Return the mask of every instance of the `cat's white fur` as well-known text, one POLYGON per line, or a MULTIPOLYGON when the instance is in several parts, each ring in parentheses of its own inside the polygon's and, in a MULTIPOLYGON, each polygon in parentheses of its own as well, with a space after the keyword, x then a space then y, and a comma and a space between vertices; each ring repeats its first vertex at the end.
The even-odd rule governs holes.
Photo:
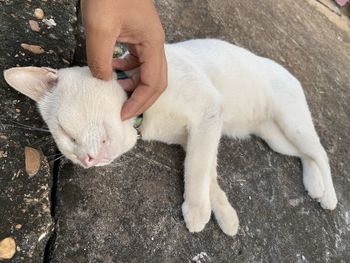
MULTIPOLYGON (((209 220, 212 210, 223 231, 229 235, 235 235, 238 228, 238 217, 218 183, 216 170, 218 145, 221 135, 241 138, 253 133, 265 140, 273 150, 283 154, 301 157, 303 168, 303 179, 304 185, 310 196, 318 200, 324 209, 335 209, 337 200, 332 181, 328 158, 315 130, 301 85, 286 69, 271 60, 257 56, 244 49, 223 41, 205 39, 166 45, 166 52, 169 72, 167 89, 150 109, 144 113, 144 119, 140 129, 144 140, 156 140, 173 144, 181 144, 186 151, 185 165, 185 188, 182 209, 186 225, 191 232, 201 231, 209 220)), ((87 67, 76 67, 55 71, 51 69, 30 67, 28 68, 15 68, 5 71, 5 77, 8 83, 16 89, 37 101, 41 113, 62 153, 74 162, 85 166, 106 164, 133 147, 137 137, 132 121, 121 121, 120 116, 121 107, 127 96, 116 81, 103 81, 93 78, 87 67), (87 155, 94 158, 86 161, 87 155)))

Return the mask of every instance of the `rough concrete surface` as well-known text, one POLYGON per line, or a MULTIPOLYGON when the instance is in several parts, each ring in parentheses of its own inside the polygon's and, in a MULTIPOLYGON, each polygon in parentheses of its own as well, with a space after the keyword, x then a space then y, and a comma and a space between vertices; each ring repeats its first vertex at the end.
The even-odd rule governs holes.
POLYGON ((350 211, 349 178, 349 129, 350 125, 349 86, 349 32, 343 32, 324 15, 304 1, 250 1, 155 1, 166 31, 167 41, 172 42, 193 38, 212 37, 224 39, 249 49, 256 53, 277 60, 298 77, 303 84, 318 131, 330 158, 339 201, 338 209, 333 212, 322 210, 319 205, 308 197, 303 188, 299 161, 294 158, 282 156, 272 152, 263 142, 255 138, 249 141, 222 140, 219 157, 220 182, 240 216, 240 229, 237 237, 231 238, 223 235, 213 218, 202 233, 192 234, 187 231, 181 213, 183 185, 183 153, 179 148, 158 143, 140 142, 136 148, 108 167, 84 170, 69 163, 62 164, 59 177, 59 200, 57 208, 57 236, 52 255, 52 262, 189 262, 202 251, 207 254, 202 262, 347 262, 350 257, 349 216, 350 211))
MULTIPOLYGON (((336 211, 325 211, 305 193, 302 183, 300 163, 298 159, 273 153, 260 138, 240 141, 223 138, 219 149, 219 171, 220 183, 237 211, 240 221, 240 230, 235 238, 224 236, 213 218, 201 233, 192 234, 187 231, 181 212, 183 185, 183 162, 184 154, 180 148, 155 142, 139 142, 137 147, 117 160, 110 166, 85 170, 66 162, 61 162, 54 198, 55 234, 45 256, 45 262, 191 262, 197 255, 202 255, 201 262, 348 262, 350 257, 350 165, 349 161, 350 151, 349 131, 350 125, 350 32, 336 23, 333 16, 327 15, 310 0, 280 1, 275 0, 255 1, 221 0, 204 0, 176 1, 155 1, 169 42, 205 37, 221 38, 246 48, 260 55, 274 59, 292 72, 303 84, 317 130, 329 156, 339 203, 336 211)), ((83 39, 79 27, 74 24, 75 13, 74 4, 67 1, 52 1, 48 9, 60 6, 54 19, 59 22, 55 28, 58 40, 51 39, 48 34, 26 31, 25 22, 35 7, 50 4, 43 1, 19 2, 0 0, 0 5, 10 9, 0 16, 0 59, 1 67, 29 64, 64 66, 63 58, 73 63, 84 63, 83 39), (15 56, 20 49, 17 44, 31 39, 46 49, 49 45, 56 54, 15 56), (3 33, 14 25, 15 29, 9 34, 3 33), (18 11, 16 5, 23 5, 18 11)), ((1 158, 0 195, 0 239, 4 236, 14 236, 20 241, 25 238, 16 234, 13 225, 21 220, 31 222, 27 214, 10 219, 22 207, 15 202, 8 202, 14 196, 38 190, 34 187, 50 184, 50 177, 45 181, 24 188, 11 179, 14 173, 23 168, 23 147, 34 142, 41 133, 10 129, 5 135, 6 141, 1 141, 0 150, 8 151, 7 157, 1 158)), ((17 117, 37 127, 41 125, 33 103, 11 90, 1 81, 1 119, 5 116, 6 124, 17 117), (17 105, 23 107, 21 113, 15 113, 17 105), (17 98, 21 99, 19 104, 12 105, 17 98)), ((32 224, 33 233, 38 233, 39 225, 32 224)), ((13 262, 20 262, 20 251, 13 262)), ((33 262, 40 262, 41 253, 33 262)), ((51 222, 46 224, 48 230, 52 228, 51 222)), ((36 214, 40 209, 32 209, 36 214)))
POLYGON ((54 1, 22 1, 0 0, 0 121, 0 241, 6 237, 13 237, 16 242, 17 250, 15 256, 8 262, 42 262, 46 245, 52 233, 53 225, 50 197, 52 182, 52 161, 50 169, 48 161, 54 160, 56 148, 51 137, 48 132, 39 131, 34 128, 43 128, 44 124, 39 116, 34 102, 10 88, 5 82, 2 75, 4 69, 18 65, 25 66, 50 66, 56 68, 63 67, 73 60, 73 52, 75 48, 74 26, 76 18, 73 1, 58 0, 54 1), (25 171, 24 146, 30 146, 43 152, 47 157, 41 156, 41 163, 39 172, 33 176, 29 176, 25 171), (42 20, 37 19, 33 16, 35 8, 41 8, 44 12, 47 19, 53 18, 57 25, 49 29, 42 20), (41 46, 46 52, 40 54, 35 54, 20 47, 22 43, 41 46), (38 22, 41 29, 37 32, 31 30, 28 20, 34 20, 38 22))

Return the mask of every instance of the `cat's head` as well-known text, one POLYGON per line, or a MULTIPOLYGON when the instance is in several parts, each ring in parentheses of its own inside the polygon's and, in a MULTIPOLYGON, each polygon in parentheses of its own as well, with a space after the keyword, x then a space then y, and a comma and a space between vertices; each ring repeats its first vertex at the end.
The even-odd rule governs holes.
POLYGON ((136 141, 137 135, 131 120, 127 121, 121 121, 120 112, 126 97, 125 93, 115 80, 111 81, 104 81, 94 78, 91 74, 88 67, 78 67, 56 70, 49 68, 27 67, 16 67, 4 71, 4 76, 9 85, 37 102, 41 115, 48 126, 59 149, 68 159, 87 168, 93 166, 100 166, 108 164, 116 158, 133 147, 136 141))

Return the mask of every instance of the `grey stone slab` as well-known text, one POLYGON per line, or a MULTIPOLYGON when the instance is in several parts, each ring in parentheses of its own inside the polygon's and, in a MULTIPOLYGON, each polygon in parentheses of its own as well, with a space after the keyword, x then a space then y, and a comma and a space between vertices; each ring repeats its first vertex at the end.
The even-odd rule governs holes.
POLYGON ((44 124, 38 113, 34 102, 10 88, 5 82, 2 75, 4 69, 18 65, 23 66, 50 66, 55 68, 64 67, 72 60, 75 47, 74 26, 76 20, 75 16, 75 1, 21 1, 1 0, 0 5, 0 152, 0 240, 9 236, 15 239, 17 247, 17 252, 10 262, 43 262, 45 247, 53 229, 53 222, 50 209, 50 195, 52 184, 52 166, 47 162, 54 159, 52 155, 57 151, 50 134, 46 132, 41 132, 24 126, 43 128, 44 124), (28 145, 45 153, 41 157, 41 168, 36 175, 30 176, 25 172, 24 149, 28 145), (47 19, 53 18, 57 25, 49 29, 43 22, 34 18, 33 13, 36 8, 42 8, 47 19), (46 51, 42 54, 34 54, 20 47, 21 43, 39 45, 46 51), (30 29, 28 20, 37 20, 41 28, 41 32, 35 32, 30 29))
POLYGON ((56 232, 57 236, 51 256, 52 262, 187 262, 203 251, 209 256, 201 262, 347 262, 350 257, 350 223, 349 162, 350 94, 349 79, 350 65, 349 32, 342 31, 304 0, 288 1, 267 0, 263 1, 208 0, 200 1, 166 1, 155 1, 170 42, 201 37, 218 37, 247 48, 258 54, 274 59, 289 69, 303 84, 319 135, 329 155, 335 184, 339 200, 339 207, 334 211, 325 211, 305 193, 302 183, 300 162, 295 158, 282 156, 271 151, 264 142, 256 138, 246 141, 240 141, 224 138, 221 143, 219 155, 219 170, 220 182, 240 217, 240 230, 235 238, 226 237, 212 219, 201 233, 192 234, 187 231, 181 213, 183 186, 183 152, 177 147, 154 142, 139 142, 137 147, 109 166, 85 170, 68 163, 62 164, 59 180, 59 197, 57 209, 58 222, 56 232))

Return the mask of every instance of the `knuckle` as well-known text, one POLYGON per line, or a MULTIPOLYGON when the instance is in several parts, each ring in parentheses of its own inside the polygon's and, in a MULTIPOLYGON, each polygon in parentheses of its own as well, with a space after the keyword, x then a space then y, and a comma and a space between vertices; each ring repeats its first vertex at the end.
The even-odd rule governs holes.
POLYGON ((166 86, 165 86, 161 85, 163 86, 158 86, 158 89, 157 87, 156 93, 159 95, 163 93, 166 89, 166 86))
POLYGON ((168 85, 168 83, 167 79, 164 79, 164 81, 163 79, 158 87, 159 92, 161 92, 161 93, 165 91, 168 85))
POLYGON ((165 34, 163 30, 160 31, 162 32, 160 32, 155 36, 154 36, 153 40, 155 44, 156 42, 157 46, 163 46, 165 42, 165 34))

